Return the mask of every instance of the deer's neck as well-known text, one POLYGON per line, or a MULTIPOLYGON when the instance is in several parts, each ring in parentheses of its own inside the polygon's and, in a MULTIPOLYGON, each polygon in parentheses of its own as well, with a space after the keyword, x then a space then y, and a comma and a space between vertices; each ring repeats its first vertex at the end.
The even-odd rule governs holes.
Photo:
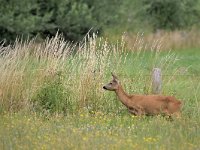
POLYGON ((130 97, 123 89, 121 85, 119 87, 115 92, 118 97, 123 104, 128 107, 129 107, 129 106, 131 102, 130 101, 130 97))

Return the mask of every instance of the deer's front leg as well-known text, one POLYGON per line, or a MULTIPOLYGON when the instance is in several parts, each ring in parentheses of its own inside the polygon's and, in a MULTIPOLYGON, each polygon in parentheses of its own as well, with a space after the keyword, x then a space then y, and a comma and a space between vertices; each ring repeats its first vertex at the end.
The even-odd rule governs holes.
POLYGON ((143 112, 142 108, 138 107, 129 107, 128 110, 131 114, 138 116, 144 115, 144 110, 143 112))
POLYGON ((132 114, 136 116, 138 115, 138 114, 137 110, 128 108, 128 111, 132 114))

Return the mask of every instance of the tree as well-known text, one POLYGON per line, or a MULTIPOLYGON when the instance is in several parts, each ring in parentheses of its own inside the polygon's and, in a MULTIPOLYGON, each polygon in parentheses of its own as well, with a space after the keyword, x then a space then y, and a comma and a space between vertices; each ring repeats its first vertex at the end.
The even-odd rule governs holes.
POLYGON ((171 30, 178 29, 193 25, 199 17, 199 9, 196 8, 199 2, 199 0, 155 0, 151 1, 147 0, 143 0, 144 9, 143 9, 145 12, 145 18, 148 18, 153 26, 155 30, 158 29, 169 29, 171 30))
POLYGON ((90 8, 86 2, 78 0, 36 0, 38 1, 32 0, 10 0, 8 1, 0 0, 1 3, 0 8, 0 33, 1 35, 0 40, 14 41, 17 36, 23 36, 23 38, 32 37, 38 35, 41 37, 51 36, 55 35, 58 31, 62 33, 67 40, 73 41, 77 41, 82 39, 87 33, 90 29, 94 29, 94 31, 100 29, 100 25, 97 22, 96 17, 92 13, 92 8, 90 8))

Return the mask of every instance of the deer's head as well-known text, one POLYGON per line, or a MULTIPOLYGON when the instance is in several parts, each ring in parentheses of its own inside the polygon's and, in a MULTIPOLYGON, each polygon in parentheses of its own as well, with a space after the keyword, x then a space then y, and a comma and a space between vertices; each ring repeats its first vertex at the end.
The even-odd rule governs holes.
POLYGON ((118 89, 119 87, 119 81, 117 77, 112 73, 111 73, 113 78, 109 83, 104 86, 103 85, 103 89, 111 91, 114 91, 118 89))

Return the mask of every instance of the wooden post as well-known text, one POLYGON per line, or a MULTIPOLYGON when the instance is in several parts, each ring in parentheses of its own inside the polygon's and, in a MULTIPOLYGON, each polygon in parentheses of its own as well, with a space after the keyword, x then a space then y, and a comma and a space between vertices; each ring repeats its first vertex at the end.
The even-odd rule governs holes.
POLYGON ((161 94, 162 88, 162 80, 161 69, 159 68, 154 68, 152 74, 152 93, 155 94, 161 94))

